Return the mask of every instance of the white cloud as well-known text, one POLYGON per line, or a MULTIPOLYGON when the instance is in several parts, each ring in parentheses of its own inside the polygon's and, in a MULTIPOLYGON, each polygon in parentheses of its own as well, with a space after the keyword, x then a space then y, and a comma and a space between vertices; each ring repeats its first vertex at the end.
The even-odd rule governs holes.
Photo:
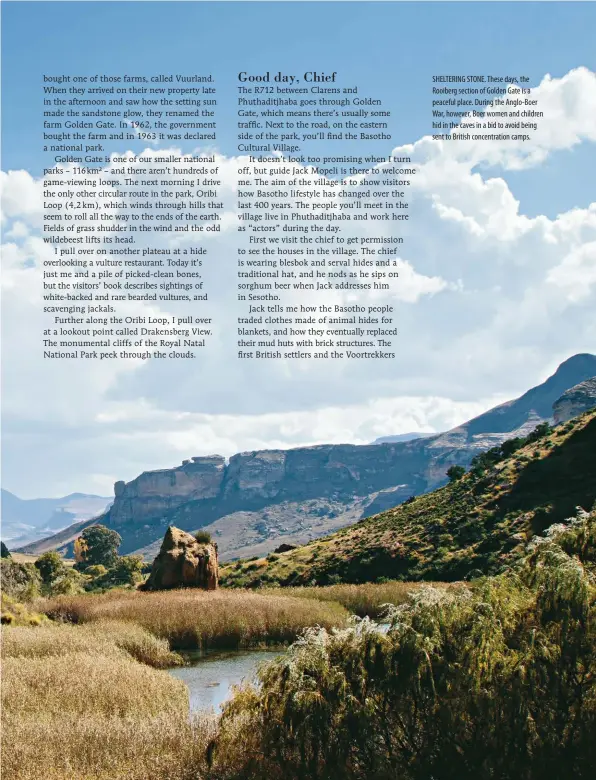
POLYGON ((570 303, 574 303, 587 300, 592 296, 592 285, 596 284, 596 240, 575 248, 566 256, 559 265, 551 269, 547 277, 547 281, 561 289, 570 303))
MULTIPOLYGON (((576 351, 591 351, 596 340, 593 312, 596 295, 596 204, 583 204, 552 219, 525 215, 506 181, 495 175, 495 165, 513 171, 537 165, 561 149, 596 140, 596 75, 580 67, 559 80, 546 77, 535 91, 546 116, 528 144, 439 142, 427 138, 394 150, 394 156, 410 156, 419 171, 412 179, 408 223, 351 223, 345 235, 403 235, 396 267, 400 275, 392 291, 356 295, 359 302, 393 305, 397 331, 394 361, 239 361, 236 357, 236 248, 251 233, 237 234, 236 205, 237 170, 246 160, 218 155, 224 206, 220 233, 199 240, 208 251, 203 280, 211 298, 203 310, 215 320, 215 335, 196 361, 43 361, 39 335, 48 317, 41 314, 40 264, 55 251, 42 241, 42 185, 23 170, 2 173, 4 366, 5 486, 27 495, 96 489, 114 477, 129 479, 142 470, 176 463, 181 456, 328 441, 368 442, 378 436, 412 430, 443 430, 506 398, 545 378, 560 361, 576 351)), ((127 303, 125 313, 179 315, 186 311, 183 305, 127 303)), ((336 291, 328 294, 291 293, 296 303, 343 303, 357 298, 336 291)), ((151 245, 188 247, 190 239, 152 233, 151 245)), ((113 163, 104 173, 126 188, 113 163)), ((169 153, 152 149, 143 153, 148 157, 169 153)))

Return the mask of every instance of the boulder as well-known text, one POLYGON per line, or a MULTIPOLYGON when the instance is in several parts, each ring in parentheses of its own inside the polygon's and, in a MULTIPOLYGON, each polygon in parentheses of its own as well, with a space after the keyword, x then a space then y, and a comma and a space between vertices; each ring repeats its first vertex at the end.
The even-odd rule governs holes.
POLYGON ((217 545, 212 543, 200 543, 192 535, 170 525, 166 532, 159 553, 155 559, 148 579, 141 590, 159 590, 188 587, 200 588, 206 590, 215 590, 218 586, 218 562, 217 545))

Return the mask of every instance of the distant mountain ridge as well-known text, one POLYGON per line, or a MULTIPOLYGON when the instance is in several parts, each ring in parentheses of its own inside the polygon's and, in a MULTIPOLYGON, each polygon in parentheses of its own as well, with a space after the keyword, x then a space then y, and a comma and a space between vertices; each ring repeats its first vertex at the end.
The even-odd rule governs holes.
POLYGON ((11 548, 39 540, 77 522, 87 520, 103 513, 112 499, 95 495, 80 493, 74 493, 58 498, 22 499, 7 490, 1 489, 0 494, 2 540, 11 548))
MULTIPOLYGON (((195 457, 174 468, 145 472, 128 483, 116 482, 113 506, 98 520, 122 535, 122 554, 137 551, 153 557, 168 524, 189 531, 205 527, 217 541, 222 559, 267 553, 281 543, 300 544, 397 505, 413 495, 423 494, 445 483, 447 469, 452 465, 467 466, 475 455, 511 437, 525 435, 542 421, 553 419, 552 405, 566 390, 596 375, 596 355, 580 354, 566 360, 549 379, 512 401, 501 405, 445 433, 410 440, 367 445, 321 445, 284 450, 266 450, 238 453, 227 461, 220 455, 195 457)), ((21 549, 26 552, 37 553, 65 543, 70 531, 66 528, 59 539, 53 537, 21 549)), ((83 529, 72 527, 69 541, 83 529)))
POLYGON ((411 441, 420 438, 427 438, 436 434, 435 433, 421 432, 408 432, 410 433, 397 434, 380 437, 374 440, 372 444, 394 443, 398 442, 411 441))

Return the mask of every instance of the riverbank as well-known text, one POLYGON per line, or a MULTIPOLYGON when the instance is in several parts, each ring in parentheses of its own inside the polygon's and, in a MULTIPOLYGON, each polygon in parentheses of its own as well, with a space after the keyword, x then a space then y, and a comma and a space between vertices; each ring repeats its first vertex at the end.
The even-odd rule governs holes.
MULTIPOLYGON (((210 651, 264 646, 279 647, 295 640, 305 629, 317 625, 330 629, 346 626, 350 613, 336 601, 316 599, 314 592, 285 594, 273 589, 265 592, 243 591, 204 592, 193 590, 146 593, 117 590, 105 593, 37 600, 29 607, 44 618, 39 626, 3 626, 3 759, 3 775, 19 780, 130 780, 186 780, 190 770, 194 780, 200 780, 206 770, 206 747, 215 734, 217 719, 204 715, 189 717, 190 697, 186 684, 164 669, 184 668, 184 659, 176 650, 210 651)), ((212 702, 215 708, 227 697, 228 685, 224 683, 212 702)), ((234 684, 246 675, 235 670, 230 683, 234 684)))

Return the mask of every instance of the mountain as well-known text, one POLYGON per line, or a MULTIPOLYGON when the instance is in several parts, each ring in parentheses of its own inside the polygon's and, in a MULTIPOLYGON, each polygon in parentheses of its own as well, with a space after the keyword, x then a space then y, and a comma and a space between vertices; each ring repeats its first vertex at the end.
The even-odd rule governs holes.
POLYGON ((405 441, 409 441, 420 438, 427 438, 434 435, 434 434, 426 432, 425 433, 417 432, 411 432, 409 433, 390 435, 378 438, 373 441, 372 444, 395 443, 405 441))
POLYGON ((560 364, 555 373, 544 382, 530 390, 517 399, 500 405, 479 416, 466 425, 468 435, 476 435, 482 433, 502 433, 525 427, 533 418, 548 419, 552 416, 552 407, 556 400, 570 388, 596 375, 596 356, 584 353, 575 355, 560 364))
POLYGON ((110 502, 110 498, 80 493, 75 493, 59 498, 22 499, 2 488, 1 493, 2 527, 2 538, 11 548, 39 540, 75 523, 94 517, 103 513, 110 502))
POLYGON ((563 394, 555 403, 553 407, 554 418, 557 423, 564 422, 596 406, 596 376, 576 385, 563 393, 563 394))
MULTIPOLYGON (((516 400, 503 404, 446 433, 411 440, 367 445, 322 445, 285 450, 263 450, 235 454, 228 462, 220 455, 193 457, 176 467, 143 473, 128 483, 116 482, 113 506, 98 520, 122 535, 121 553, 141 552, 149 558, 155 555, 168 524, 188 531, 204 528, 211 532, 218 544, 222 560, 265 554, 282 543, 301 544, 349 525, 359 519, 395 507, 413 495, 423 494, 445 483, 447 469, 452 465, 467 466, 474 456, 514 436, 524 436, 543 420, 552 420, 552 404, 568 389, 596 374, 596 356, 577 355, 562 363, 554 375, 516 400)), ((64 530, 60 545, 66 536, 80 534, 80 527, 64 530)), ((22 550, 37 554, 42 547, 33 543, 22 550)), ((56 544, 58 540, 46 539, 42 545, 56 544)))
POLYGON ((387 579, 451 581, 481 574, 492 574, 515 561, 523 552, 527 541, 553 524, 575 516, 578 506, 589 511, 596 501, 596 409, 543 433, 538 429, 527 437, 484 454, 464 477, 437 490, 420 496, 379 515, 367 518, 330 536, 284 553, 257 560, 235 562, 223 567, 220 578, 223 585, 248 587, 276 583, 283 585, 325 585, 337 582, 358 583, 387 579))

